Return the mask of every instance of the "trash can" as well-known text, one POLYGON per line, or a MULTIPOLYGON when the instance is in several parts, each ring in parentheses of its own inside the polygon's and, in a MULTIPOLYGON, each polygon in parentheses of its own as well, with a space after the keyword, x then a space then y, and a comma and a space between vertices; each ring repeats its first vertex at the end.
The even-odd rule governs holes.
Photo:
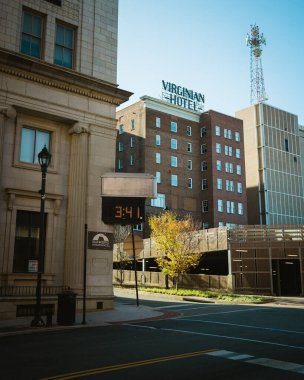
POLYGON ((75 293, 71 291, 65 291, 57 295, 59 296, 58 297, 57 319, 58 326, 59 325, 72 325, 75 323, 76 305, 76 293, 75 293))

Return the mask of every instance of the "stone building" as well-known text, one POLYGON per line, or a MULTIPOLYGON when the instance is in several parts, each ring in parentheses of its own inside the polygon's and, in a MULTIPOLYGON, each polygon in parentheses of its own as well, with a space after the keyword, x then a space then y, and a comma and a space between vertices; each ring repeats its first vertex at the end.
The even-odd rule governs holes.
MULTIPOLYGON (((45 219, 45 245, 43 265, 42 286, 49 296, 43 296, 43 301, 56 298, 56 292, 63 287, 69 287, 77 293, 78 307, 82 296, 83 279, 84 227, 86 223, 90 232, 112 233, 112 228, 101 222, 100 178, 103 173, 115 171, 116 125, 116 107, 128 99, 131 93, 117 88, 117 42, 118 0, 17 0, 10 2, 1 0, 0 47, 0 251, 1 317, 14 316, 20 304, 34 301, 35 295, 36 273, 32 271, 38 259, 38 254, 41 171, 36 156, 45 144, 52 156, 46 179, 45 219)), ((102 250, 88 248, 87 265, 87 305, 91 309, 112 307, 113 294, 112 283, 112 248, 102 250)))

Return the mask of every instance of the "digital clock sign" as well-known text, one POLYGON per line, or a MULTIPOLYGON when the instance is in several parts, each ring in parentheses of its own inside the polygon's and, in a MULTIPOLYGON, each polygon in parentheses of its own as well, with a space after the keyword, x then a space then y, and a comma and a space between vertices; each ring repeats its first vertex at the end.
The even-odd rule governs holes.
POLYGON ((141 224, 145 219, 145 198, 134 197, 102 197, 102 219, 104 223, 109 224, 132 225, 141 224))

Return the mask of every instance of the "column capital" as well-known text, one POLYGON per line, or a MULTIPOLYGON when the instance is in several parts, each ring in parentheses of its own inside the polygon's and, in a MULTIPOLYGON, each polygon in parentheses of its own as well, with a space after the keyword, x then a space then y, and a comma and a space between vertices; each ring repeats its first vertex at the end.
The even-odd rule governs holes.
POLYGON ((69 134, 74 134, 89 133, 89 124, 85 123, 77 122, 68 130, 69 134))
POLYGON ((14 118, 16 117, 17 113, 14 107, 10 106, 0 106, 0 113, 9 119, 14 118))

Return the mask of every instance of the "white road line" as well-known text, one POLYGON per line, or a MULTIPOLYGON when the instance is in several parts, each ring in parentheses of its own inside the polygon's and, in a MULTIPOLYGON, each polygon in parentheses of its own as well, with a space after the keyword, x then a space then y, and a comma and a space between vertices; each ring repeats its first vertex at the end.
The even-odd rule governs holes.
POLYGON ((207 323, 224 325, 240 327, 256 329, 261 330, 267 330, 277 332, 295 333, 298 334, 304 334, 304 332, 300 331, 290 330, 274 328, 267 327, 263 327, 248 325, 237 324, 221 322, 217 322, 208 320, 198 320, 190 318, 184 317, 179 317, 174 319, 181 320, 182 320, 200 323, 207 323))
MULTIPOLYGON (((160 331, 179 332, 177 333, 189 334, 193 335, 208 336, 223 339, 237 340, 242 341, 256 343, 270 345, 289 348, 292 348, 300 350, 304 350, 304 346, 286 345, 288 344, 278 343, 274 342, 257 340, 255 339, 243 338, 232 336, 221 335, 217 334, 213 334, 198 332, 185 330, 177 329, 161 328, 156 329, 160 331)), ((136 327, 150 329, 154 329, 154 327, 144 325, 128 324, 124 324, 132 327, 136 327)))
POLYGON ((267 367, 279 369, 299 373, 304 374, 304 365, 299 363, 287 362, 273 359, 265 358, 257 358, 251 355, 242 354, 234 352, 223 350, 206 353, 206 355, 216 357, 233 360, 240 360, 246 363, 259 365, 267 367))
POLYGON ((299 364, 297 363, 280 361, 278 360, 263 358, 256 358, 258 359, 254 359, 246 360, 247 363, 260 365, 273 368, 299 373, 303 373, 304 375, 304 365, 299 364))
MULTIPOLYGON (((205 315, 212 315, 225 314, 241 312, 246 312, 250 311, 261 310, 259 307, 258 308, 246 309, 242 309, 227 311, 222 312, 208 313, 203 313, 191 315, 191 317, 193 317, 205 315)), ((177 319, 184 318, 185 316, 181 317, 174 318, 177 319)), ((262 309, 265 310, 266 308, 264 308, 262 309)), ((268 309, 270 309, 271 308, 267 308, 268 309)))

